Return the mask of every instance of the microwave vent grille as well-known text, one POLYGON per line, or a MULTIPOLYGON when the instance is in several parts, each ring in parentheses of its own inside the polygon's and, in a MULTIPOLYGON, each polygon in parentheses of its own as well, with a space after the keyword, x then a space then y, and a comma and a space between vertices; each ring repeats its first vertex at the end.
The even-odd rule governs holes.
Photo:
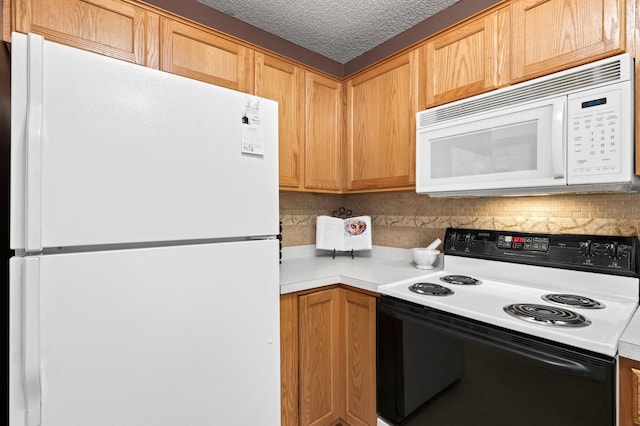
POLYGON ((451 105, 424 111, 419 114, 418 126, 422 127, 443 122, 462 117, 519 104, 529 101, 538 100, 555 95, 561 95, 573 91, 617 81, 621 79, 621 59, 588 68, 583 68, 572 73, 564 73, 559 76, 530 81, 487 95, 480 95, 474 98, 451 105))

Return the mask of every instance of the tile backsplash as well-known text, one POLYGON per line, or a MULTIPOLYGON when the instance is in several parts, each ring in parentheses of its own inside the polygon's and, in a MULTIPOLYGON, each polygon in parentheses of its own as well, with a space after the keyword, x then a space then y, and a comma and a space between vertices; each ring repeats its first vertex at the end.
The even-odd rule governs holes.
POLYGON ((373 244, 393 247, 408 248, 427 245, 436 238, 443 238, 445 230, 448 226, 482 229, 498 229, 550 233, 578 233, 608 235, 638 235, 640 223, 640 194, 611 194, 559 195, 539 197, 509 197, 444 199, 432 198, 412 192, 402 192, 338 195, 300 193, 280 191, 280 217, 283 223, 283 247, 315 244, 315 218, 319 215, 330 215, 341 206, 352 210, 354 215, 368 215, 372 217, 372 234, 373 244))

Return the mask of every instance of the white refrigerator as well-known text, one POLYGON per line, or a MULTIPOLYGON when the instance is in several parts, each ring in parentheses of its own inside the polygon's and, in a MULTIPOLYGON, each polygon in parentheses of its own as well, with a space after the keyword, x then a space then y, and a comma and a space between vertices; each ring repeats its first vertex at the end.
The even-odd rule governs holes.
POLYGON ((275 426, 280 424, 277 106, 275 102, 45 41, 40 36, 12 34, 11 245, 16 255, 10 259, 9 404, 11 426, 275 426))

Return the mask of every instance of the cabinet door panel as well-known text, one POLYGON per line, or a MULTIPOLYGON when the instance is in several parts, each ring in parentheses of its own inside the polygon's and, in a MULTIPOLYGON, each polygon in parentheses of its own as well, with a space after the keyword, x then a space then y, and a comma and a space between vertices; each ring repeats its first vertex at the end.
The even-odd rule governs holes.
POLYGON ((636 426, 640 425, 640 362, 626 358, 620 357, 619 390, 619 422, 620 426, 636 426))
POLYGON ((354 190, 362 189, 403 188, 412 186, 415 182, 415 115, 418 109, 418 50, 416 49, 368 72, 355 77, 348 82, 347 91, 348 116, 347 175, 347 189, 354 190))
POLYGON ((317 292, 299 297, 299 339, 300 345, 299 364, 300 426, 308 426, 333 425, 343 411, 344 395, 340 387, 335 386, 342 381, 343 365, 341 354, 343 351, 340 324, 342 290, 337 288, 317 292))
POLYGON ((255 91, 256 95, 277 101, 279 110, 279 184, 282 189, 298 188, 301 183, 302 150, 304 134, 304 70, 292 64, 261 53, 256 53, 256 76, 255 91))
POLYGON ((306 72, 306 94, 305 103, 306 117, 304 167, 305 178, 304 183, 305 188, 331 192, 341 191, 342 183, 342 135, 343 131, 342 116, 342 84, 336 81, 310 72, 306 72))
POLYGON ((298 426, 298 311, 298 294, 286 294, 280 296, 280 316, 281 372, 281 426, 298 426))
POLYGON ((509 9, 504 8, 488 15, 467 23, 435 37, 425 45, 426 85, 427 107, 453 101, 500 87, 509 82, 508 67, 509 9))
POLYGON ((161 55, 160 64, 162 70, 187 77, 200 80, 224 87, 249 93, 253 93, 253 54, 252 50, 235 42, 200 29, 165 18, 161 18, 160 23, 161 30, 160 41, 160 51, 161 55))
POLYGON ((346 371, 345 375, 346 385, 346 421, 351 426, 368 426, 376 424, 376 308, 375 297, 344 289, 345 299, 345 339, 346 371))
POLYGON ((153 61, 146 58, 146 49, 152 48, 151 54, 156 54, 154 45, 158 42, 152 38, 158 31, 152 26, 157 25, 158 16, 128 3, 112 0, 18 0, 14 2, 15 30, 24 33, 32 32, 42 35, 49 40, 131 62, 146 65, 153 65, 153 61))
POLYGON ((624 25, 624 0, 517 0, 512 5, 513 46, 512 51, 512 78, 516 80, 524 78, 529 78, 588 61, 605 55, 622 51, 625 36, 624 25))

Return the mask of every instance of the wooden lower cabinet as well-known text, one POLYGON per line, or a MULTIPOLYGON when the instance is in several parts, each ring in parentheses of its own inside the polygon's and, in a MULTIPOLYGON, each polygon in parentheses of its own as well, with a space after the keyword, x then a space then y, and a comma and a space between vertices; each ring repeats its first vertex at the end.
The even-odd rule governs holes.
POLYGON ((281 296, 281 356, 282 426, 315 426, 340 424, 346 426, 376 426, 375 399, 375 294, 338 286, 313 291, 289 294, 281 296))
POLYGON ((376 424, 376 350, 376 302, 374 296, 344 289, 344 320, 343 324, 345 349, 344 377, 346 390, 345 399, 345 423, 351 426, 372 426, 376 424))
POLYGON ((640 425, 640 362, 626 358, 620 357, 619 361, 619 426, 631 426, 640 425))

